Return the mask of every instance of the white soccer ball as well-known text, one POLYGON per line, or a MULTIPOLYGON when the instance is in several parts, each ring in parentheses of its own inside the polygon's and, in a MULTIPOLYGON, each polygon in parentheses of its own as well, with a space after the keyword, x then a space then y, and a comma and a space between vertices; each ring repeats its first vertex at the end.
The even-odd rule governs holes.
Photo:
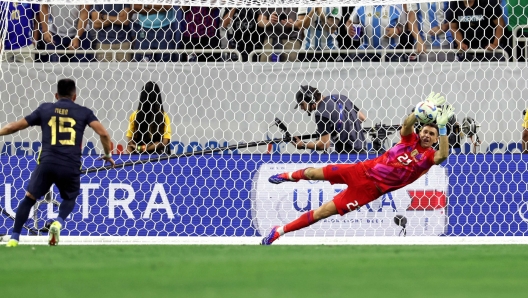
POLYGON ((424 124, 428 124, 433 123, 436 119, 438 111, 437 107, 433 104, 429 102, 425 101, 418 103, 414 111, 414 113, 416 117, 420 122, 424 124))

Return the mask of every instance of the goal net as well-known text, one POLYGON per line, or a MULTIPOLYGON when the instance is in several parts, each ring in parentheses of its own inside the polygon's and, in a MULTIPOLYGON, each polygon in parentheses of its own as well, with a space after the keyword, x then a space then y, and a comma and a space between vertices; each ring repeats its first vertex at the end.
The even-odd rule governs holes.
MULTIPOLYGON (((193 243, 258 244, 273 226, 285 224, 329 201, 347 185, 309 181, 276 185, 267 182, 270 175, 311 167, 321 167, 336 163, 354 163, 379 156, 400 140, 399 130, 404 118, 431 92, 440 92, 457 111, 449 126, 450 157, 414 182, 343 216, 333 216, 282 238, 276 243, 378 243, 523 242, 528 229, 528 204, 525 195, 528 178, 522 143, 528 133, 522 126, 528 98, 525 34, 527 6, 521 2, 476 1, 470 8, 462 2, 344 1, 167 1, 121 4, 110 1, 87 4, 81 1, 28 1, 24 2, 0 1, 0 93, 2 109, 2 126, 27 116, 42 103, 55 101, 57 81, 65 77, 76 80, 78 103, 91 109, 111 134, 117 169, 108 169, 98 157, 103 153, 99 139, 91 129, 85 131, 82 153, 83 171, 77 205, 62 231, 64 243, 193 243), (334 117, 294 108, 300 86, 316 87, 325 101, 333 100, 339 112, 339 100, 350 99, 358 121, 355 131, 356 142, 341 141, 340 117, 329 132, 318 120, 334 117), (297 149, 291 136, 300 136, 306 143, 330 138, 326 150, 297 149), (164 117, 151 116, 161 102, 164 117)), ((10 234, 18 203, 24 196, 41 147, 41 128, 32 127, 0 139, 0 234, 10 234)), ((35 207, 23 231, 22 243, 45 243, 46 224, 56 218, 61 197, 55 186, 35 207)), ((57 138, 71 138, 66 129, 57 132, 57 138)))

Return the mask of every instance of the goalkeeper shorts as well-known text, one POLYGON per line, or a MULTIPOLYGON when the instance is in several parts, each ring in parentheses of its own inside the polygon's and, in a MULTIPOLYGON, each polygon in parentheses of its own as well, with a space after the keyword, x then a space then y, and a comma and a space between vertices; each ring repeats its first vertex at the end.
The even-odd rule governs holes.
POLYGON ((378 189, 373 181, 367 177, 362 166, 359 164, 332 164, 323 168, 324 178, 332 184, 346 184, 348 187, 335 196, 333 200, 338 212, 341 216, 375 200, 383 194, 378 189))

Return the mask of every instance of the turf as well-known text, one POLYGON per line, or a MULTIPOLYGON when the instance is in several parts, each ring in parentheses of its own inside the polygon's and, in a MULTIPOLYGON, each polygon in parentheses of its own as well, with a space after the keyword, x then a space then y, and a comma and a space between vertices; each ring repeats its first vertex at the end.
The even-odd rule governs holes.
POLYGON ((528 284, 526 274, 528 262, 528 247, 521 245, 490 245, 486 246, 273 246, 269 247, 251 246, 60 246, 56 247, 36 246, 20 246, 16 248, 0 248, 0 290, 2 297, 242 297, 482 297, 522 297, 528 293, 528 284))

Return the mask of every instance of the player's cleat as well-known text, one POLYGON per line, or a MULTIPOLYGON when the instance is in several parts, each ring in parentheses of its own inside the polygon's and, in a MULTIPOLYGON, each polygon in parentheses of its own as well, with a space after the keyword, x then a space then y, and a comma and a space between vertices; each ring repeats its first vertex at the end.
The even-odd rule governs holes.
POLYGON ((62 228, 61 224, 57 221, 56 221, 51 224, 49 231, 48 243, 50 246, 54 246, 58 245, 59 241, 60 233, 61 228, 62 228))
POLYGON ((289 179, 288 178, 288 174, 286 173, 280 173, 282 174, 277 174, 270 177, 269 177, 268 181, 271 183, 275 184, 279 184, 285 182, 297 182, 289 179))
POLYGON ((7 242, 6 247, 14 247, 18 246, 19 241, 18 241, 14 239, 11 239, 7 242))
POLYGON ((276 226, 274 227, 273 227, 268 235, 261 240, 261 245, 270 245, 281 236, 277 230, 279 227, 280 226, 276 226))

